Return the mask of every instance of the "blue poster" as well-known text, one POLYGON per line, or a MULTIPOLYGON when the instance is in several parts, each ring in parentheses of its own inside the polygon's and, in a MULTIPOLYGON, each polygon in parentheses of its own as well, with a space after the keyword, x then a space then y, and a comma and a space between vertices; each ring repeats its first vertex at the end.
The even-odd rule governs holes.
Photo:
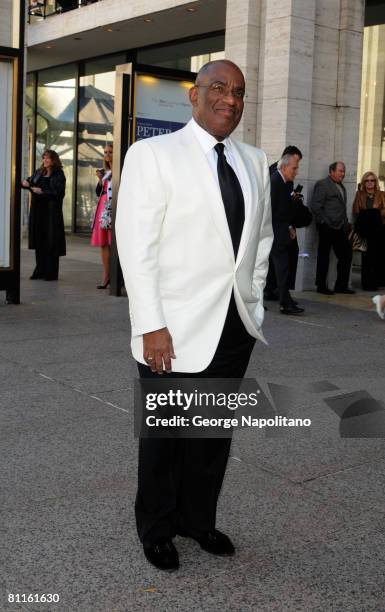
POLYGON ((182 128, 185 124, 180 122, 176 122, 154 119, 148 118, 138 117, 136 118, 135 133, 135 139, 136 141, 151 137, 169 133, 174 132, 182 128))
POLYGON ((139 140, 178 131, 191 119, 192 111, 188 96, 189 90, 194 83, 187 81, 180 81, 172 79, 161 78, 148 75, 136 75, 135 123, 135 140, 139 140))

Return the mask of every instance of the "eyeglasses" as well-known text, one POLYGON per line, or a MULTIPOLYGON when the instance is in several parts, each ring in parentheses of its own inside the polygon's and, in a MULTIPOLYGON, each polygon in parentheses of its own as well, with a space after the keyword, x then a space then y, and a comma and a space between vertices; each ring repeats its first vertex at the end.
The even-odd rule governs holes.
POLYGON ((210 85, 204 85, 196 84, 195 87, 208 88, 209 92, 219 97, 224 97, 230 95, 236 99, 241 100, 245 98, 245 89, 231 89, 225 86, 221 83, 214 83, 210 85))

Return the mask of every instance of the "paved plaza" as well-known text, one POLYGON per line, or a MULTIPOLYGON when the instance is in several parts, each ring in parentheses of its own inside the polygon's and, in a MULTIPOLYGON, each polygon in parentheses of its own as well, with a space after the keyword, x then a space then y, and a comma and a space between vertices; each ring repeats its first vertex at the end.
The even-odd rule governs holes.
POLYGON ((130 356, 127 300, 95 289, 101 275, 98 249, 90 250, 86 239, 71 238, 67 257, 62 260, 60 282, 30 281, 34 254, 23 249, 22 305, 4 305, 4 292, 0 309, 0 384, 1 452, 0 545, 1 587, 0 610, 87 612, 249 611, 264 612, 379 612, 385 609, 384 569, 385 557, 385 444, 381 429, 365 438, 341 437, 341 414, 328 399, 359 391, 381 401, 384 394, 385 324, 373 311, 369 294, 328 298, 309 292, 296 295, 307 310, 304 317, 293 318, 280 315, 276 303, 268 303, 264 329, 269 345, 256 344, 247 375, 265 381, 275 405, 301 418, 311 418, 312 426, 305 431, 260 431, 249 428, 236 432, 218 510, 217 526, 232 537, 238 553, 233 558, 218 558, 202 551, 194 541, 175 538, 182 565, 177 573, 162 573, 146 563, 136 535, 133 508, 136 484, 137 442, 133 436, 133 379, 137 372, 130 356), (8 595, 58 593, 60 603, 8 603, 8 595))

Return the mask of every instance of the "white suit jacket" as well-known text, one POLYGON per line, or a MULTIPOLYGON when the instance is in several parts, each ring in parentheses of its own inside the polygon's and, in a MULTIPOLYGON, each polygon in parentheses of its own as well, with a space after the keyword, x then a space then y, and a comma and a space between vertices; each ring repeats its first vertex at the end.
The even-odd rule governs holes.
POLYGON ((232 140, 234 154, 237 158, 237 165, 243 177, 246 218, 236 261, 220 190, 205 155, 189 123, 182 129, 173 133, 139 141, 130 147, 125 158, 119 191, 115 229, 119 256, 129 300, 132 332, 132 352, 137 361, 144 363, 142 334, 167 327, 172 337, 176 359, 172 361, 173 370, 179 372, 201 372, 211 362, 219 341, 233 289, 239 314, 249 334, 265 342, 261 329, 264 315, 263 293, 273 235, 271 221, 269 166, 264 152, 252 146, 232 140))

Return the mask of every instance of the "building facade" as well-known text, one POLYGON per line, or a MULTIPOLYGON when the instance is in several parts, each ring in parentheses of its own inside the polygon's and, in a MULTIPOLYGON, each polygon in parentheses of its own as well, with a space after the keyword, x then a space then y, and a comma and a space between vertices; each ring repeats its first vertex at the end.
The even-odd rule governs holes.
MULTIPOLYGON (((45 147, 57 149, 64 164, 68 185, 65 203, 65 217, 67 230, 86 233, 89 229, 95 204, 95 169, 100 167, 104 143, 114 140, 116 82, 117 66, 130 65, 146 76, 146 72, 177 96, 176 90, 164 82, 176 78, 189 84, 201 65, 211 59, 226 57, 239 65, 245 73, 247 92, 244 115, 236 134, 238 138, 265 149, 270 161, 276 161, 286 144, 296 144, 304 153, 298 179, 304 186, 305 199, 309 196, 315 181, 325 176, 330 162, 343 159, 347 168, 345 183, 351 205, 359 174, 369 168, 385 179, 385 155, 383 151, 384 91, 383 3, 376 0, 257 0, 148 0, 142 1, 104 0, 44 1, 30 0, 27 40, 27 91, 29 164, 36 165, 45 147)), ((300 230, 300 264, 297 277, 299 289, 313 287, 316 239, 314 229, 300 230)), ((133 120, 138 125, 141 109, 137 100, 133 120)))

